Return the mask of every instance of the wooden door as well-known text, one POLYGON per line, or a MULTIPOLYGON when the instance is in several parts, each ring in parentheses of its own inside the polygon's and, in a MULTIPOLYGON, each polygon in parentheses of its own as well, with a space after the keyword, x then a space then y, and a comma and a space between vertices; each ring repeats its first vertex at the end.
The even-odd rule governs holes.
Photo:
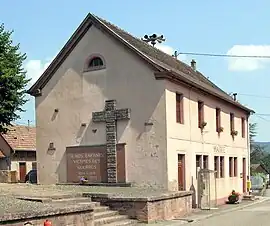
POLYGON ((243 169, 242 170, 243 174, 242 176, 243 178, 242 177, 243 181, 243 192, 244 194, 247 190, 247 180, 246 165, 246 158, 243 158, 243 162, 242 165, 243 169))
POLYGON ((20 162, 19 164, 19 168, 20 182, 24 182, 25 181, 26 171, 26 163, 24 162, 20 162))
POLYGON ((178 190, 181 191, 185 190, 185 155, 181 154, 178 154, 178 190))

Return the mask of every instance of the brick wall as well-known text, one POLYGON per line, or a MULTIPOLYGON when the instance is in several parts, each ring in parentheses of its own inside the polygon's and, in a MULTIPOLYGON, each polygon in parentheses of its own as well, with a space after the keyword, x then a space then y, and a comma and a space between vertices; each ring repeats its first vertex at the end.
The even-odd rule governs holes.
POLYGON ((35 218, 13 222, 11 221, 0 222, 0 225, 18 226, 22 226, 23 225, 27 222, 31 222, 33 226, 39 226, 43 225, 44 221, 47 219, 51 221, 52 222, 52 226, 61 226, 59 225, 68 226, 94 226, 93 219, 93 211, 86 211, 82 212, 75 212, 66 214, 56 215, 49 216, 45 218, 45 217, 35 219, 35 218))

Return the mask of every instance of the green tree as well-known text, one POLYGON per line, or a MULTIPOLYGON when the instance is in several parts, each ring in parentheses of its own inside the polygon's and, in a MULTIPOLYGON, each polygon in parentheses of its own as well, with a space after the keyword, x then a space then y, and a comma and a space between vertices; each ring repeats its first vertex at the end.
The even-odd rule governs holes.
POLYGON ((7 127, 12 125, 12 121, 20 118, 19 113, 24 111, 21 106, 27 102, 26 95, 26 86, 30 80, 26 78, 26 72, 23 68, 23 63, 26 58, 26 54, 22 54, 19 50, 20 48, 19 44, 14 45, 11 37, 13 31, 9 31, 5 30, 4 25, 0 23, 0 133, 5 133, 8 131, 7 127))
POLYGON ((257 124, 255 123, 250 123, 249 126, 249 130, 250 148, 250 159, 251 163, 261 163, 261 162, 265 156, 265 154, 262 146, 261 146, 257 144, 256 143, 254 139, 256 137, 257 133, 257 124))

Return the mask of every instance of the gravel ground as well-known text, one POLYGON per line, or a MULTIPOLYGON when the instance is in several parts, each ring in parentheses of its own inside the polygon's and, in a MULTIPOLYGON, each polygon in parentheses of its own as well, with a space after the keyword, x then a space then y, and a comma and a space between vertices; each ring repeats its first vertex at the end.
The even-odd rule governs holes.
POLYGON ((145 196, 149 197, 157 195, 165 194, 169 194, 170 192, 163 190, 139 188, 131 187, 132 188, 124 187, 113 187, 91 186, 82 186, 60 185, 42 185, 20 184, 0 184, 0 194, 21 196, 38 197, 46 197, 58 195, 71 194, 76 194, 85 192, 102 193, 106 193, 120 196, 139 197, 145 197, 145 196))
POLYGON ((20 200, 10 196, 0 196, 0 216, 2 216, 6 214, 22 212, 33 212, 36 210, 38 211, 42 209, 47 209, 51 208, 51 205, 38 202, 33 202, 20 200))
MULTIPOLYGON (((0 216, 9 213, 14 213, 32 211, 50 208, 52 209, 52 204, 47 204, 38 202, 28 201, 16 199, 16 197, 25 197, 46 198, 55 196, 66 195, 71 195, 80 194, 84 192, 102 193, 106 193, 111 194, 116 196, 135 197, 149 197, 164 194, 168 194, 168 192, 154 189, 136 188, 119 187, 83 186, 56 185, 42 185, 20 184, 0 184, 0 216)), ((55 208, 55 203, 53 205, 55 208)))

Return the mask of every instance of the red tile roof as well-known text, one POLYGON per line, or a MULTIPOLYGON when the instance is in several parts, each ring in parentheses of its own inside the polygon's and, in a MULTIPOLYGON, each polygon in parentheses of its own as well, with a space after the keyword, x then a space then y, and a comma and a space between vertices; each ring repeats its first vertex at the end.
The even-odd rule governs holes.
POLYGON ((12 148, 14 150, 24 150, 28 151, 32 150, 35 151, 36 149, 36 127, 27 126, 19 125, 15 125, 12 127, 10 127, 10 131, 7 132, 7 134, 3 134, 3 136, 12 148))

